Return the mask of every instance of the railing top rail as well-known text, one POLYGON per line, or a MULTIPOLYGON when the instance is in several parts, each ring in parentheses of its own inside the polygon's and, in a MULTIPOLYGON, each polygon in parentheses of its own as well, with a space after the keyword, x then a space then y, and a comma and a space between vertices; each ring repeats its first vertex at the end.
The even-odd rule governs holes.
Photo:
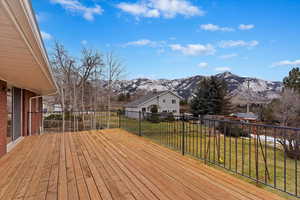
MULTIPOLYGON (((203 118, 199 117, 195 117, 190 115, 181 114, 181 115, 172 114, 175 119, 181 119, 183 116, 185 120, 204 120, 209 121, 222 122, 226 123, 243 125, 248 126, 254 126, 259 127, 272 128, 286 130, 300 131, 300 128, 293 127, 289 127, 276 125, 264 124, 254 123, 248 122, 238 121, 227 119, 208 118, 204 117, 203 118)), ((145 112, 141 112, 147 115, 160 115, 169 114, 167 113, 157 113, 145 112)), ((125 111, 128 113, 140 113, 137 111, 125 111)))

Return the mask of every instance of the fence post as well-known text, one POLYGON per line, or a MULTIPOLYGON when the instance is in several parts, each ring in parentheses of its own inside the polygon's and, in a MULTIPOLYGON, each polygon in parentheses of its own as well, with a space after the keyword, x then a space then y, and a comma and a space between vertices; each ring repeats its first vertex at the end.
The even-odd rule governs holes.
POLYGON ((139 111, 139 136, 141 136, 141 111, 139 111))
POLYGON ((185 121, 184 123, 185 117, 183 113, 181 120, 182 120, 182 146, 181 144, 182 148, 182 155, 186 154, 185 153, 185 121))

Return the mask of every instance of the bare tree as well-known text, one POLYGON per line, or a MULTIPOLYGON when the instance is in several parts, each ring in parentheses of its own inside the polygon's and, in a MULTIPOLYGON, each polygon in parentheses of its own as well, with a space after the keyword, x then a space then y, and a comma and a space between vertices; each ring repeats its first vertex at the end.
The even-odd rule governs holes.
MULTIPOLYGON (((295 122, 298 122, 297 118, 299 117, 300 105, 300 95, 295 90, 291 89, 285 88, 282 94, 282 96, 278 104, 275 108, 275 115, 280 122, 282 126, 296 126, 295 122)), ((300 158, 300 138, 298 134, 294 131, 290 129, 282 129, 282 130, 277 137, 278 138, 278 142, 283 146, 284 151, 288 157, 299 160, 300 158)))
MULTIPOLYGON (((67 51, 61 43, 55 42, 55 43, 51 59, 51 62, 56 79, 61 92, 59 101, 63 108, 63 110, 75 110, 79 108, 77 104, 80 100, 78 97, 81 96, 81 103, 82 107, 81 109, 85 110, 85 106, 86 102, 89 98, 85 97, 86 92, 84 88, 88 85, 94 89, 98 86, 92 83, 93 73, 102 74, 104 65, 102 55, 96 50, 84 48, 82 49, 80 63, 70 56, 67 51), (62 94, 64 94, 64 98, 62 98, 62 94), (64 102, 61 101, 64 99, 64 102)), ((97 91, 92 91, 86 90, 90 93, 94 93, 97 91)), ((101 76, 97 76, 98 80, 101 76)), ((93 82, 96 83, 96 81, 93 82)))
POLYGON ((113 92, 113 88, 116 82, 120 80, 124 74, 125 70, 123 63, 119 57, 113 52, 110 52, 106 54, 105 59, 106 74, 107 88, 107 105, 108 113, 107 128, 111 127, 110 126, 110 119, 111 101, 111 97, 113 92))
MULTIPOLYGON (((93 74, 95 79, 98 78, 98 80, 102 78, 101 77, 103 73, 104 63, 102 57, 102 56, 98 51, 90 49, 84 48, 82 51, 81 65, 79 73, 81 78, 77 86, 81 88, 82 99, 81 97, 82 104, 82 108, 83 110, 87 109, 85 107, 86 101, 84 101, 85 89, 85 88, 87 81, 93 82, 92 77, 93 79, 93 74)), ((93 88, 97 88, 97 82, 98 81, 94 80, 94 85, 92 85, 93 88)), ((91 93, 95 93, 98 91, 96 90, 91 93)))
POLYGON ((64 46, 56 41, 54 45, 51 61, 52 66, 58 87, 59 87, 60 96, 59 101, 63 110, 68 109, 69 109, 68 105, 70 105, 70 102, 68 102, 71 98, 70 90, 69 89, 72 84, 72 75, 75 68, 75 61, 68 53, 64 46))
MULTIPOLYGON (((124 70, 123 61, 111 51, 103 56, 96 49, 82 48, 80 59, 76 59, 70 56, 62 44, 55 42, 55 43, 51 59, 52 66, 54 70, 56 79, 60 89, 59 101, 64 111, 74 111, 80 109, 84 111, 90 109, 97 110, 102 102, 104 104, 102 96, 107 95, 107 110, 111 111, 111 101, 115 84, 122 78, 124 70)), ((110 114, 108 111, 107 125, 108 129, 110 126, 110 114)), ((74 128, 75 126, 75 116, 73 116, 74 120, 74 128)), ((83 125, 85 120, 82 115, 83 125)))
POLYGON ((288 126, 293 125, 294 120, 299 116, 300 106, 300 95, 295 91, 291 89, 285 88, 283 92, 282 91, 282 96, 278 104, 275 108, 275 116, 280 122, 282 126, 288 126))

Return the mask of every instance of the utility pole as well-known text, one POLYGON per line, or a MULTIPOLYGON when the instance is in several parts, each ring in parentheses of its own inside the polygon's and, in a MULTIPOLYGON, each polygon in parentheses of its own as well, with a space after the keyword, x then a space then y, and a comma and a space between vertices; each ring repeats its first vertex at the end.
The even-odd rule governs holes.
POLYGON ((250 81, 251 80, 247 79, 247 90, 248 94, 247 107, 247 113, 251 112, 250 111, 250 81))

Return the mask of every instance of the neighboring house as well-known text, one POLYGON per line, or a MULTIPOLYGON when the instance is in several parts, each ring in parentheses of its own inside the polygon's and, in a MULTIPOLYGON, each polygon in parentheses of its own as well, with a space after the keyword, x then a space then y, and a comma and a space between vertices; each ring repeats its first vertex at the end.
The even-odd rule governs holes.
POLYGON ((43 111, 46 112, 50 113, 55 112, 62 112, 63 110, 62 111, 62 106, 59 104, 54 104, 44 103, 43 106, 43 111))
POLYGON ((36 16, 32 9, 30 0, 0 0, 0 157, 8 151, 20 141, 25 136, 37 134, 40 132, 42 125, 42 96, 48 95, 56 93, 57 89, 51 70, 47 54, 45 50, 41 35, 35 17, 36 16))
POLYGON ((156 91, 152 91, 146 95, 136 100, 125 105, 125 112, 126 116, 134 118, 138 118, 139 114, 139 112, 146 113, 146 112, 150 113, 153 106, 157 106, 159 114, 160 113, 165 112, 169 113, 173 113, 175 115, 179 115, 180 113, 180 100, 182 99, 179 95, 174 92, 170 91, 162 91, 158 92, 156 91))
POLYGON ((239 119, 247 120, 252 121, 258 120, 258 116, 251 112, 247 113, 234 113, 230 115, 239 119))

